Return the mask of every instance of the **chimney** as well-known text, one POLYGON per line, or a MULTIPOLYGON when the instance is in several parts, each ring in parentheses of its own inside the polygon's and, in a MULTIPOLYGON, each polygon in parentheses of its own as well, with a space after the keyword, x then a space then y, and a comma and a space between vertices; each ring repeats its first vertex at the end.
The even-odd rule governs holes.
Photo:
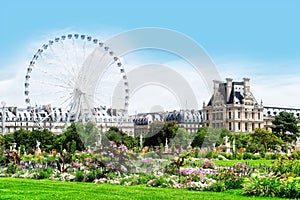
POLYGON ((244 82, 244 90, 245 96, 248 96, 250 93, 250 82, 249 84, 250 79, 248 78, 243 78, 244 82))
POLYGON ((230 78, 226 78, 226 83, 227 81, 226 88, 226 100, 228 103, 232 89, 232 80, 234 80, 230 78))
POLYGON ((214 80, 213 79, 214 87, 214 95, 218 92, 219 88, 220 81, 214 80))

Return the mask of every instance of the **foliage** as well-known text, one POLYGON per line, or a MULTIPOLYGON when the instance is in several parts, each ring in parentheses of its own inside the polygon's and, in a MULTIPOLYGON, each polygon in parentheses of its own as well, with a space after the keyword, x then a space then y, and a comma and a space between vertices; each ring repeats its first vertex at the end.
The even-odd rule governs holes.
POLYGON ((259 196, 266 196, 270 197, 279 196, 279 188, 281 184, 281 183, 278 177, 274 176, 260 175, 256 175, 248 179, 245 179, 245 181, 243 185, 244 192, 243 193, 244 195, 259 196))
POLYGON ((212 177, 216 179, 218 184, 211 187, 216 188, 216 190, 224 191, 222 190, 225 189, 227 190, 230 189, 235 189, 242 188, 242 185, 245 177, 247 177, 250 175, 251 169, 248 165, 241 163, 235 163, 229 168, 221 168, 219 169, 217 174, 213 175, 212 177))
POLYGON ((200 127, 198 130, 196 135, 192 143, 192 146, 195 147, 200 147, 213 148, 216 146, 222 145, 221 144, 222 142, 224 137, 227 136, 231 138, 232 135, 227 129, 223 128, 218 128, 204 127, 200 127))
POLYGON ((283 177, 290 176, 296 176, 300 177, 300 163, 294 160, 293 158, 289 157, 281 157, 280 159, 273 161, 270 167, 271 170, 275 175, 283 177))
MULTIPOLYGON (((252 144, 261 145, 263 146, 262 151, 265 152, 269 149, 275 149, 276 146, 281 146, 283 143, 283 141, 270 131, 263 129, 255 129, 255 132, 250 134, 250 141, 252 144)), ((260 149, 258 148, 257 148, 255 149, 260 149)), ((255 151, 254 149, 253 151, 255 151)))
POLYGON ((246 195, 251 196, 255 195, 256 196, 260 196, 275 197, 273 196, 288 198, 300 198, 300 177, 295 178, 291 177, 290 177, 286 179, 281 179, 277 176, 275 176, 272 174, 256 174, 251 177, 252 178, 246 179, 243 185, 244 186, 243 190, 244 190, 243 194, 246 195))
POLYGON ((132 149, 139 146, 139 142, 138 138, 135 138, 130 136, 122 131, 121 131, 116 127, 110 127, 110 128, 105 134, 105 135, 109 140, 114 142, 118 145, 124 144, 124 145, 130 149, 132 149))
POLYGON ((162 143, 164 144, 167 138, 170 142, 170 139, 174 138, 178 130, 178 126, 176 122, 164 122, 166 123, 160 122, 153 122, 150 126, 150 128, 148 134, 146 135, 144 145, 147 146, 158 146, 162 143))
POLYGON ((71 152, 72 150, 72 143, 76 142, 76 150, 77 150, 81 151, 85 149, 84 144, 82 141, 78 132, 78 128, 80 130, 84 129, 80 123, 72 123, 71 125, 67 127, 67 128, 63 133, 63 134, 57 136, 55 143, 55 149, 59 150, 61 153, 63 149, 66 149, 66 151, 71 152))
POLYGON ((298 133, 299 133, 299 129, 297 125, 297 120, 292 113, 288 113, 288 112, 283 111, 276 115, 274 120, 272 122, 274 126, 272 129, 273 132, 284 141, 287 142, 291 142, 295 140, 298 133))
POLYGON ((170 143, 174 145, 177 148, 182 148, 187 149, 189 145, 190 142, 192 142, 194 135, 195 134, 190 134, 183 128, 178 128, 178 131, 177 129, 175 137, 170 140, 170 143))
POLYGON ((250 141, 250 134, 242 133, 237 133, 239 134, 234 134, 233 136, 235 140, 236 149, 245 148, 247 147, 250 141))
POLYGON ((206 159, 201 163, 202 167, 202 168, 207 169, 214 169, 215 167, 215 163, 207 159, 206 159))
POLYGON ((190 153, 186 153, 182 155, 178 158, 175 158, 170 164, 166 166, 165 171, 167 173, 173 174, 177 174, 179 171, 180 167, 184 166, 185 159, 187 159, 190 155, 190 153))

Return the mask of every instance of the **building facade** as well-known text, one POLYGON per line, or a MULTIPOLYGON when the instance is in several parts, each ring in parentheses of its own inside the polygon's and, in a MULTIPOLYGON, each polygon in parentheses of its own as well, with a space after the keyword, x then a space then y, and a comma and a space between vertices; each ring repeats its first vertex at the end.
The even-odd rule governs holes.
POLYGON ((214 81, 214 93, 206 106, 204 102, 202 113, 203 115, 203 126, 210 126, 216 128, 225 128, 232 132, 251 132, 255 130, 255 128, 263 128, 264 124, 264 117, 263 112, 264 108, 262 104, 257 102, 252 93, 250 89, 250 78, 245 78, 240 82, 233 82, 233 79, 227 78, 225 83, 218 81, 214 81))
MULTIPOLYGON (((98 129, 102 132, 108 131, 110 127, 117 127, 128 135, 137 137, 142 133, 148 133, 151 124, 157 122, 169 122, 173 121, 177 123, 179 127, 183 128, 189 133, 193 133, 197 132, 198 128, 202 126, 208 126, 216 128, 225 128, 234 133, 244 132, 245 133, 252 132, 257 128, 263 128, 271 130, 272 126, 272 121, 279 112, 284 111, 292 113, 298 121, 300 127, 300 109, 293 108, 271 107, 263 106, 262 100, 259 104, 250 90, 250 78, 245 78, 239 82, 235 82, 231 79, 227 77, 226 82, 214 81, 214 93, 207 104, 203 103, 203 110, 185 110, 148 113, 143 113, 131 116, 127 115, 121 110, 114 109, 103 107, 98 107, 93 110, 93 117, 98 129)), ((68 120, 68 113, 64 113, 60 108, 54 108, 49 105, 47 106, 29 108, 7 107, 3 107, 0 116, 2 126, 0 128, 2 133, 12 133, 19 129, 32 130, 40 128, 46 128, 56 134, 60 134, 66 126, 70 124, 70 120, 68 120)))

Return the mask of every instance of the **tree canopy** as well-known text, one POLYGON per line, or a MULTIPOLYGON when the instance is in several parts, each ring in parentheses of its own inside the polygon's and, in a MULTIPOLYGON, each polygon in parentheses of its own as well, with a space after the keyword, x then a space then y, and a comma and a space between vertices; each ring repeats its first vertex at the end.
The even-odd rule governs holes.
POLYGON ((170 142, 170 139, 174 138, 178 129, 178 126, 176 122, 168 122, 164 123, 160 122, 155 122, 150 125, 150 129, 148 134, 146 136, 144 145, 147 146, 157 146, 161 144, 164 144, 166 140, 166 137, 170 142))
POLYGON ((299 127, 297 125, 297 120, 292 113, 288 113, 288 112, 283 111, 276 115, 274 120, 272 122, 274 126, 273 125, 272 130, 276 136, 280 137, 283 141, 287 142, 291 142, 296 139, 296 137, 299 131, 299 127))

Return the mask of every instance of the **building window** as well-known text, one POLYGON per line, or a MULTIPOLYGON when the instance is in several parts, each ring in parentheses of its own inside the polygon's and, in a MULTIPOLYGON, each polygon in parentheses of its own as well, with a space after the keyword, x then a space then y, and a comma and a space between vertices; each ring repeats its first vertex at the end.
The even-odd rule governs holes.
POLYGON ((253 132, 255 128, 255 124, 253 123, 252 123, 252 130, 253 132))
POLYGON ((245 123, 245 131, 248 131, 248 125, 249 124, 245 123))
POLYGON ((260 113, 258 113, 258 118, 260 121, 260 113))
POLYGON ((252 113, 252 119, 254 119, 254 113, 252 113))
POLYGON ((259 128, 261 128, 261 124, 260 123, 258 124, 259 128))
POLYGON ((241 124, 242 123, 238 122, 238 130, 242 129, 241 128, 241 124))
POLYGON ((231 112, 229 112, 229 119, 231 119, 231 112))
POLYGON ((238 118, 240 118, 241 113, 239 111, 238 114, 238 118))
POLYGON ((248 117, 247 112, 245 112, 245 119, 249 118, 248 117))
POLYGON ((206 120, 209 120, 209 114, 207 112, 206 116, 206 120))
POLYGON ((232 129, 232 124, 233 123, 229 122, 229 128, 230 132, 232 129))

